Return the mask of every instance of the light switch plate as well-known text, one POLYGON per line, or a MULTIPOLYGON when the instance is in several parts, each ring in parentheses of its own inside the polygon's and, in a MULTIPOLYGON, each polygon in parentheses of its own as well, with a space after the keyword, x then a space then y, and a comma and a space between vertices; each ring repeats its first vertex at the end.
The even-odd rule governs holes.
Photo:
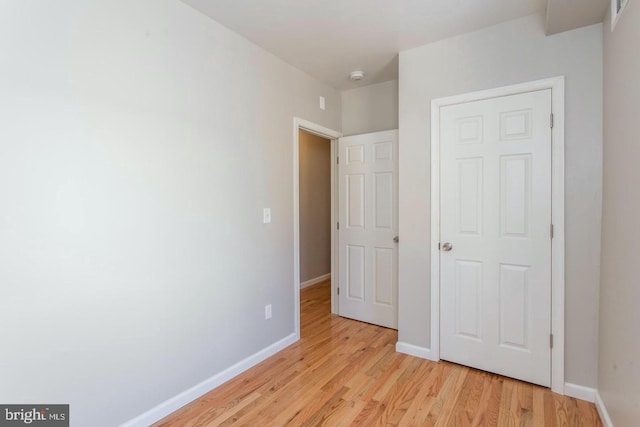
POLYGON ((269 208, 264 208, 263 211, 263 223, 266 224, 271 223, 271 209, 269 208))

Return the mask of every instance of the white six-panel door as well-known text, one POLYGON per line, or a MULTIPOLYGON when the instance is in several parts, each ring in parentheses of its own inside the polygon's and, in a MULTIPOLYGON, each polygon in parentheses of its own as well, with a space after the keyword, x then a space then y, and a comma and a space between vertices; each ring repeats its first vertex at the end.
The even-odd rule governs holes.
POLYGON ((442 107, 440 113, 441 228, 440 277, 440 357, 447 360, 546 386, 550 386, 551 370, 550 332, 551 328, 551 89, 442 107))
POLYGON ((339 314, 343 316, 391 328, 397 329, 397 297, 398 293, 397 278, 397 243, 393 240, 397 237, 398 223, 397 175, 398 155, 397 130, 339 138, 339 149, 339 314))

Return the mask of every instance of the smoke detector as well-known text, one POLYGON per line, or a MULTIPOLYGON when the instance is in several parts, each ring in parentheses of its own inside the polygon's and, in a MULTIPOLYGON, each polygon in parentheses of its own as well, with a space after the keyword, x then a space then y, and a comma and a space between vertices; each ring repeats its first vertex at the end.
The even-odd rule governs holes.
POLYGON ((350 74, 350 79, 354 81, 358 81, 362 79, 364 76, 365 75, 363 71, 352 71, 350 74))

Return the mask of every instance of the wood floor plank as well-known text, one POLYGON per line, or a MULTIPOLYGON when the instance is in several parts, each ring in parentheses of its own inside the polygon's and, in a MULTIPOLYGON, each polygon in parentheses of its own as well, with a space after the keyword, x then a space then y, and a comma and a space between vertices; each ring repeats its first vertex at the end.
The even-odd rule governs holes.
POLYGON ((549 389, 446 362, 432 362, 395 352, 396 331, 330 314, 330 282, 325 282, 301 290, 301 340, 156 423, 154 427, 269 426, 279 427, 286 426, 442 426, 463 427, 470 426, 601 427, 602 423, 593 404, 552 393, 549 389))
POLYGON ((511 403, 511 413, 515 421, 515 425, 522 426, 532 426, 532 412, 533 408, 532 393, 531 385, 520 382, 515 384, 514 394, 511 403))
POLYGON ((466 381, 469 374, 469 368, 463 368, 459 369, 456 377, 452 375, 448 377, 447 381, 438 396, 442 404, 441 407, 441 412, 439 416, 434 419, 436 426, 440 427, 448 425, 450 419, 454 408, 462 391, 462 388, 466 381))
POLYGON ((412 391, 416 389, 415 385, 405 373, 409 370, 413 371, 413 358, 406 357, 402 362, 392 376, 390 376, 385 386, 380 388, 373 397, 373 400, 379 401, 382 406, 383 411, 376 423, 385 423, 381 425, 390 425, 395 426, 403 416, 411 401, 412 391))
POLYGON ((492 375, 488 375, 488 380, 482 381, 486 384, 484 390, 480 398, 480 402, 471 424, 473 426, 494 426, 498 425, 498 421, 501 395, 502 395, 503 382, 502 378, 492 375))
POLYGON ((534 387, 532 391, 532 404, 533 408, 532 421, 532 426, 545 425, 545 416, 544 418, 545 410, 545 396, 544 389, 540 387, 534 387))
POLYGON ((433 367, 429 374, 421 384, 416 384, 418 390, 414 398, 404 416, 400 421, 399 426, 417 426, 424 425, 431 409, 436 402, 436 390, 439 390, 439 387, 435 387, 438 382, 443 376, 442 374, 447 366, 442 364, 433 367))
MULTIPOLYGON (((318 421, 317 425, 331 427, 347 427, 353 425, 355 419, 358 415, 366 406, 366 402, 362 401, 347 401, 341 400, 336 406, 335 408, 330 408, 318 421)), ((310 425, 307 422, 306 425, 310 425)))
POLYGON ((599 417, 597 410, 594 405, 588 402, 582 400, 576 399, 577 407, 577 411, 579 419, 578 421, 578 425, 594 425, 600 427, 603 425, 599 417))
POLYGON ((545 392, 544 395, 544 427, 553 427, 557 426, 556 415, 556 409, 555 400, 553 395, 545 392))
POLYGON ((472 425, 475 415, 478 411, 478 408, 482 401, 481 398, 485 390, 490 383, 486 381, 483 375, 478 372, 471 372, 467 377, 455 406, 452 410, 449 425, 465 427, 472 425))

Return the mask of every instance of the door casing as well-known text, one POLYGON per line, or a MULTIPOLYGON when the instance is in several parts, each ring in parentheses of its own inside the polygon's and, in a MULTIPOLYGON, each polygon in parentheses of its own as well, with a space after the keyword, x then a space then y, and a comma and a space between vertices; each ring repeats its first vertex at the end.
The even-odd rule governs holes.
POLYGON ((436 361, 440 360, 440 252, 439 248, 440 234, 440 108, 445 106, 547 89, 551 89, 553 122, 552 135, 552 221, 554 227, 552 243, 551 280, 551 332, 553 336, 553 346, 551 350, 551 390, 564 395, 564 348, 565 344, 564 329, 564 303, 565 299, 564 264, 565 239, 564 224, 564 76, 552 78, 431 100, 431 223, 430 232, 431 274, 430 283, 431 293, 430 344, 429 359, 436 361))
POLYGON ((330 140, 331 148, 331 226, 331 313, 338 314, 337 281, 333 279, 338 277, 338 237, 335 225, 338 217, 337 164, 337 140, 344 135, 339 132, 300 118, 294 117, 293 122, 293 187, 294 257, 294 323, 296 340, 300 339, 300 226, 299 203, 299 131, 303 130, 330 140))

